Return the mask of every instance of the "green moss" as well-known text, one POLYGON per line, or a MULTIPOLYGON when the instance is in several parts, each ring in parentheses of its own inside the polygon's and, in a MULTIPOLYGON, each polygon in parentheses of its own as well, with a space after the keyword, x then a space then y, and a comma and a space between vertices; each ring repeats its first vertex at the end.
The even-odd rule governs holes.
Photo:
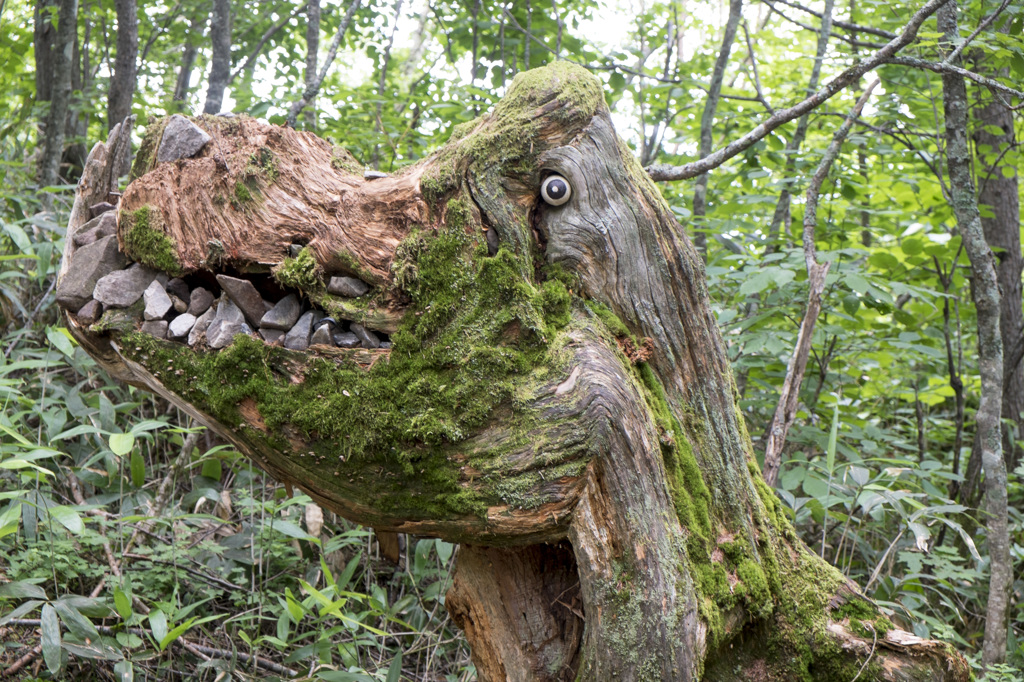
POLYGON ((834 619, 849 619, 851 630, 859 636, 869 639, 876 637, 882 637, 894 627, 890 619, 879 611, 878 607, 865 599, 852 596, 832 613, 834 619))
POLYGON ((255 178, 260 178, 268 185, 272 184, 277 179, 279 172, 276 159, 272 151, 266 147, 262 147, 257 151, 250 155, 249 159, 244 171, 245 176, 255 178))
POLYGON ((549 120, 560 124, 564 132, 571 132, 575 126, 588 122, 604 103, 602 86, 596 78, 583 68, 566 61, 557 61, 544 67, 520 73, 515 77, 507 93, 491 114, 483 119, 456 127, 451 138, 461 143, 445 147, 421 178, 420 184, 426 198, 433 203, 440 203, 444 196, 459 187, 461 169, 472 163, 481 167, 499 167, 510 173, 529 175, 540 171, 535 161, 542 145, 538 144, 544 122, 549 120), (537 116, 542 107, 545 116, 537 116))
POLYGON ((146 127, 146 131, 132 165, 129 175, 129 183, 150 171, 156 164, 156 152, 170 117, 160 119, 150 118, 146 127))
POLYGON ((134 211, 121 213, 120 219, 126 254, 134 260, 177 277, 185 273, 178 259, 176 243, 159 229, 160 214, 158 210, 149 206, 144 206, 134 211))
POLYGON ((338 146, 335 146, 332 151, 331 165, 334 169, 354 175, 362 175, 363 171, 363 167, 348 150, 338 146))
POLYGON ((240 180, 235 185, 231 202, 232 206, 237 209, 240 209, 253 201, 253 192, 257 190, 251 190, 249 186, 240 180))
MULTIPOLYGON (((311 457, 350 480, 367 504, 414 519, 455 514, 483 514, 487 507, 504 501, 529 506, 532 477, 487 477, 474 486, 462 485, 462 463, 446 457, 446 448, 475 434, 499 406, 512 404, 518 386, 539 367, 556 362, 552 349, 565 316, 546 314, 543 291, 520 277, 522 263, 502 249, 493 258, 480 253, 463 229, 443 230, 435 235, 424 234, 414 257, 416 275, 404 282, 412 310, 394 335, 391 356, 367 370, 345 360, 309 358, 299 383, 288 380, 297 355, 244 335, 219 352, 205 352, 134 333, 125 341, 126 354, 158 372, 168 388, 217 419, 286 452, 291 447, 245 425, 237 405, 247 399, 254 401, 270 435, 291 429, 310 444, 311 457)), ((318 281, 312 255, 305 250, 274 273, 287 286, 309 286, 318 281)), ((582 464, 557 462, 552 475, 578 475, 582 464)))
POLYGON ((283 286, 298 289, 306 293, 320 293, 324 287, 322 270, 316 260, 310 248, 304 247, 295 258, 287 258, 280 264, 272 269, 272 273, 276 281, 283 286))

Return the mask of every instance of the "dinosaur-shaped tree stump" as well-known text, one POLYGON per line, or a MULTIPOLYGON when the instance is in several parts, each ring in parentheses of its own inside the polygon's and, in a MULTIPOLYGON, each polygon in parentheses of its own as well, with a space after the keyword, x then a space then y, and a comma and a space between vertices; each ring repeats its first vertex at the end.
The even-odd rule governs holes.
MULTIPOLYGON (((446 607, 467 635, 482 680, 854 680, 967 680, 966 661, 947 646, 901 632, 833 568, 810 553, 796 537, 772 491, 763 484, 737 407, 727 353, 709 306, 702 263, 655 187, 613 130, 599 82, 582 69, 560 62, 519 75, 493 113, 458 127, 441 151, 391 177, 365 177, 349 155, 312 135, 239 117, 176 118, 150 128, 117 211, 117 244, 94 225, 83 231, 87 206, 108 197, 112 151, 98 144, 75 206, 59 291, 72 333, 114 376, 162 395, 227 439, 279 480, 303 489, 327 509, 379 530, 438 536, 461 544, 446 607)), ((127 122, 107 146, 127 139, 127 122)))

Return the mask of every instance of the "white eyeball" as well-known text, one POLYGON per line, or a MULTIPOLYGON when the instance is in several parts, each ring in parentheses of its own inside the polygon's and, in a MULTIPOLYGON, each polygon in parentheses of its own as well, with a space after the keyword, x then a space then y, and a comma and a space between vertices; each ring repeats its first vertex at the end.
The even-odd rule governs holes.
POLYGON ((541 197, 548 205, 557 206, 567 203, 572 193, 571 187, 568 182, 563 176, 557 175, 551 175, 543 181, 541 188, 541 197))

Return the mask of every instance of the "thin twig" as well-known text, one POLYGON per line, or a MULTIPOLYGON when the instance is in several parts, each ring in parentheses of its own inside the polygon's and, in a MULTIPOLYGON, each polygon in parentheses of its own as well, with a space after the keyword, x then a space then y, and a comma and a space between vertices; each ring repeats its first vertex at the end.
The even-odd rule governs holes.
POLYGON ((892 57, 887 63, 924 69, 943 74, 955 74, 1002 93, 1019 98, 1024 98, 1024 91, 1018 90, 992 79, 955 65, 944 62, 934 62, 908 57, 892 57))
POLYGON ((717 167, 759 141, 779 127, 811 111, 876 67, 891 60, 895 53, 912 42, 924 21, 950 0, 931 0, 914 14, 900 35, 868 58, 848 68, 818 91, 794 106, 781 110, 743 136, 701 160, 678 166, 663 164, 649 166, 646 170, 655 181, 671 181, 692 178, 717 167))

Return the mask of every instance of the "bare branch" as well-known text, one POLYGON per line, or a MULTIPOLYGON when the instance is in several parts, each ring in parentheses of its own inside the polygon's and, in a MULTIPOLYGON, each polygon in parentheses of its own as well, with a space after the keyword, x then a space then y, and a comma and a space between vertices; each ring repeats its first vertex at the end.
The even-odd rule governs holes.
POLYGON ((256 60, 268 41, 282 29, 300 10, 302 6, 301 4, 295 6, 292 12, 284 17, 267 29, 257 42, 256 45, 243 62, 231 75, 229 80, 229 84, 231 83, 256 60))
POLYGON ((294 127, 298 115, 315 97, 323 83, 336 55, 342 39, 356 11, 361 3, 361 0, 352 0, 345 15, 342 20, 335 35, 323 65, 316 79, 305 90, 299 100, 292 104, 287 117, 286 126, 294 127))
POLYGON ((935 62, 907 57, 893 57, 888 63, 924 69, 941 74, 955 74, 996 91, 1015 97, 1024 98, 1024 91, 1018 90, 992 79, 947 62, 935 62))
MULTIPOLYGON (((891 40, 896 37, 896 34, 885 30, 844 21, 833 19, 832 22, 835 26, 846 30, 874 35, 891 40)), ((773 0, 775 1, 794 8, 821 19, 823 14, 791 0, 773 0)))
POLYGON ((753 77, 757 99, 767 110, 770 114, 774 114, 775 110, 771 107, 764 96, 758 70, 756 57, 753 48, 746 20, 742 24, 746 43, 751 61, 753 77))
POLYGON ((781 455, 789 429, 795 419, 800 388, 810 354, 813 333, 821 308, 821 301, 830 262, 821 263, 817 261, 814 236, 817 223, 817 204, 821 186, 840 150, 843 142, 879 81, 869 85, 835 134, 818 167, 807 190, 803 232, 805 262, 808 273, 808 302, 772 422, 767 430, 763 472, 765 481, 772 487, 776 484, 781 464, 781 455))
POLYGON ((943 60, 944 63, 951 64, 957 60, 964 49, 1008 7, 1010 0, 1003 0, 1000 6, 989 16, 984 19, 972 33, 943 60))
POLYGON ((891 60, 894 54, 912 42, 924 21, 950 0, 931 0, 914 14, 900 35, 868 58, 848 68, 822 88, 796 105, 777 112, 745 135, 701 160, 678 166, 663 164, 648 166, 647 171, 654 181, 672 181, 692 178, 717 167, 751 146, 779 127, 811 111, 876 67, 891 60))

